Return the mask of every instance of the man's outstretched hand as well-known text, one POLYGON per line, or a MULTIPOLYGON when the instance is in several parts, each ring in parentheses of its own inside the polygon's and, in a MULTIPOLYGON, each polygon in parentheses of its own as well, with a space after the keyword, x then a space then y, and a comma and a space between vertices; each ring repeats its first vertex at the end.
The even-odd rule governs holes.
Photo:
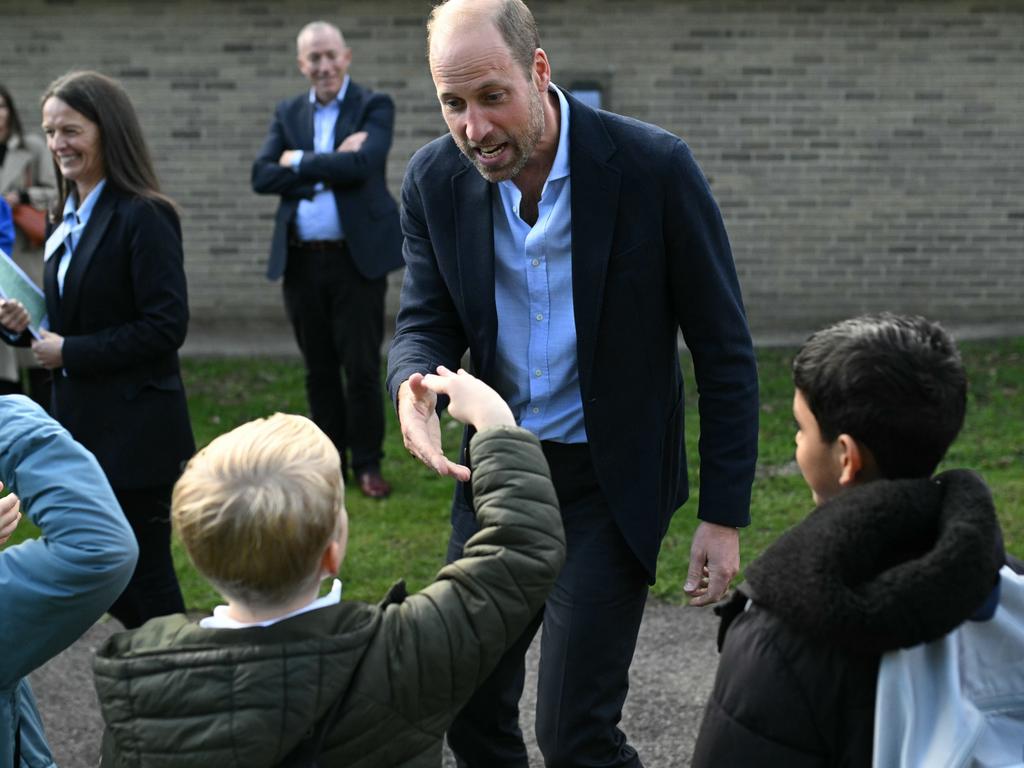
POLYGON ((440 475, 453 477, 464 482, 469 480, 470 472, 468 467, 451 461, 444 455, 441 442, 440 424, 436 409, 438 394, 447 395, 450 399, 448 410, 453 417, 480 430, 499 425, 514 425, 515 421, 506 403, 491 387, 462 369, 455 373, 440 365, 436 374, 423 375, 416 373, 400 385, 398 393, 398 412, 404 443, 411 454, 440 475))
POLYGON ((461 481, 468 481, 470 473, 468 467, 451 462, 444 454, 442 449, 439 418, 436 411, 437 396, 423 384, 424 376, 419 373, 415 373, 399 386, 397 409, 404 445, 413 456, 440 475, 454 477, 461 481))
POLYGON ((739 531, 735 528, 702 521, 695 531, 691 549, 689 565, 684 591, 690 598, 690 605, 703 606, 717 602, 725 596, 731 581, 738 572, 740 563, 739 550, 739 531))

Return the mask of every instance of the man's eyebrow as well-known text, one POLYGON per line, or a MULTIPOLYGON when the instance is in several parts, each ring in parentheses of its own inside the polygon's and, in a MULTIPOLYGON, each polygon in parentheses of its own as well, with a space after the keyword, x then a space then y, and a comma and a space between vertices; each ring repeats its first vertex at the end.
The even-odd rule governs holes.
MULTIPOLYGON (((495 89, 504 89, 508 87, 506 82, 495 80, 489 80, 473 88, 472 93, 479 93, 483 91, 495 89)), ((439 99, 444 99, 453 97, 457 98, 461 98, 460 94, 449 91, 446 91, 439 94, 439 99)))

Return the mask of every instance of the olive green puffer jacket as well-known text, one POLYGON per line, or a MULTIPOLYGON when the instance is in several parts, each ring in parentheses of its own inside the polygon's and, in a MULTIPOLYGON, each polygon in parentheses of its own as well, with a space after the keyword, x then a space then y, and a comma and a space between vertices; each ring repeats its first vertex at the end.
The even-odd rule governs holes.
POLYGON ((434 583, 405 599, 393 594, 379 606, 346 602, 305 613, 265 628, 203 629, 180 615, 153 619, 140 629, 113 636, 97 654, 94 671, 105 724, 103 768, 200 766, 257 768, 277 765, 342 696, 343 704, 335 726, 327 733, 320 766, 439 766, 442 734, 452 719, 542 605, 564 561, 564 532, 546 462, 535 437, 520 428, 497 428, 475 435, 472 447, 474 495, 482 530, 466 544, 463 558, 443 568, 434 583))

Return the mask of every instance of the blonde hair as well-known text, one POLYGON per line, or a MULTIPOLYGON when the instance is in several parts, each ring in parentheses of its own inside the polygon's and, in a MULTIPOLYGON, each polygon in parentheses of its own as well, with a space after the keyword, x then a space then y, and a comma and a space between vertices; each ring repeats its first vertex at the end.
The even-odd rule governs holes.
POLYGON ((332 538, 339 537, 344 496, 339 454, 329 438, 306 417, 278 413, 268 418, 251 421, 217 438, 192 458, 173 490, 172 519, 196 568, 223 596, 254 608, 271 608, 282 605, 320 581, 321 558, 332 538))

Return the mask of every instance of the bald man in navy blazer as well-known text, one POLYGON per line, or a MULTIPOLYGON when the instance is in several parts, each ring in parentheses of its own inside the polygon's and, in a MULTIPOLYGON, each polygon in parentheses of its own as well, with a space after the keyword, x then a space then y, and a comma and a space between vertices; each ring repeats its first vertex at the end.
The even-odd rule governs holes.
MULTIPOLYGON (((536 719, 536 739, 548 766, 641 766, 640 758, 618 726, 647 590, 655 577, 659 547, 674 512, 688 497, 683 421, 683 388, 677 343, 680 328, 692 355, 700 395, 700 501, 685 590, 699 606, 720 600, 739 567, 738 528, 747 525, 757 446, 758 398, 756 364, 728 239, 710 188, 684 141, 660 128, 589 107, 555 86, 531 13, 520 0, 450 0, 434 10, 428 29, 431 73, 449 133, 416 152, 406 172, 402 213, 406 269, 396 333, 389 355, 388 383, 410 451, 438 473, 467 481, 472 462, 464 443, 459 464, 443 455, 433 399, 422 385, 421 375, 439 365, 455 368, 468 348, 474 372, 507 398, 519 423, 539 435, 552 472, 567 535, 567 562, 541 614, 453 722, 447 737, 461 767, 524 768, 528 763, 517 718, 525 649, 543 621, 536 719)), ((475 527, 465 482, 455 494, 448 558, 456 557, 475 527)))
POLYGON ((386 185, 386 161, 392 138, 395 106, 388 96, 365 89, 348 78, 351 54, 338 27, 320 20, 304 26, 297 39, 299 69, 311 83, 310 91, 278 105, 269 132, 252 169, 252 187, 257 193, 280 195, 267 274, 272 281, 282 276, 285 305, 306 365, 307 392, 312 418, 338 447, 344 468, 351 468, 364 495, 379 499, 391 491, 380 471, 384 425, 380 378, 380 361, 387 273, 402 266, 399 210, 386 185))

